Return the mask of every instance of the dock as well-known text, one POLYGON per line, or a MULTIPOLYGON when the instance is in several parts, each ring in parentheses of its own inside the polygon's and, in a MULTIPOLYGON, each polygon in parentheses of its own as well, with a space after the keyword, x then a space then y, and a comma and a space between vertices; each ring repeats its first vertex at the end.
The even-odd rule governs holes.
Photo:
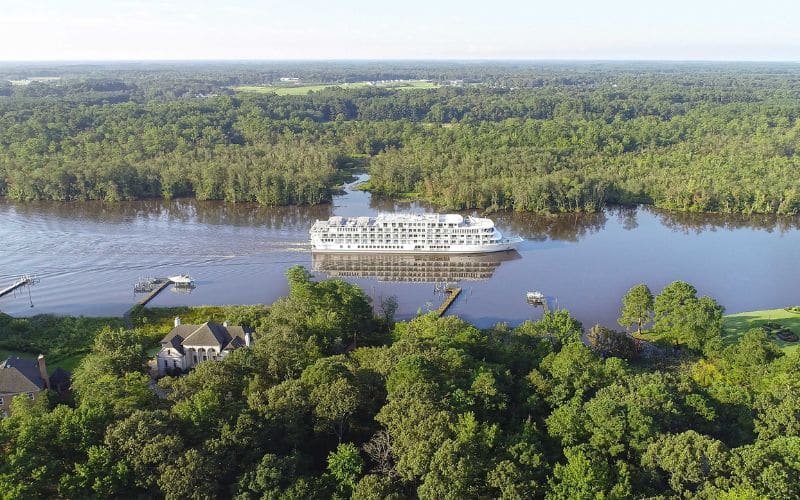
POLYGON ((135 306, 144 306, 152 300, 162 291, 170 285, 173 282, 169 280, 165 280, 159 284, 150 292, 144 297, 137 302, 136 302, 135 306))
POLYGON ((134 306, 124 313, 123 317, 129 329, 133 328, 131 316, 134 309, 144 306, 152 300, 172 283, 172 281, 168 279, 164 279, 145 296, 134 304, 134 306))
POLYGON ((23 286, 28 285, 32 285, 36 283, 37 279, 31 276, 25 275, 20 278, 9 286, 1 290, 0 291, 0 297, 4 296, 10 293, 23 286))
POLYGON ((549 302, 546 298, 535 302, 529 301, 528 300, 528 304, 534 307, 538 307, 541 306, 545 314, 551 312, 551 310, 549 303, 549 302))
POLYGON ((439 317, 442 317, 451 306, 462 291, 462 289, 458 287, 448 287, 444 289, 447 296, 444 301, 441 305, 436 312, 439 317))
POLYGON ((536 307, 541 306, 546 314, 550 311, 549 302, 547 296, 540 292, 536 291, 528 291, 526 294, 526 302, 530 305, 536 307))

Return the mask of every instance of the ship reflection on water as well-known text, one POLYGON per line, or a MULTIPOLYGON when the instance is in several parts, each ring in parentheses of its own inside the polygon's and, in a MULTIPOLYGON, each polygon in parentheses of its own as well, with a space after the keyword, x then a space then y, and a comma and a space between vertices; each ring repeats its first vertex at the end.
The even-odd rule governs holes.
POLYGON ((515 250, 487 254, 457 255, 354 253, 312 253, 312 268, 314 272, 325 273, 330 277, 349 278, 374 278, 379 281, 433 283, 488 280, 503 262, 520 259, 520 254, 515 250))

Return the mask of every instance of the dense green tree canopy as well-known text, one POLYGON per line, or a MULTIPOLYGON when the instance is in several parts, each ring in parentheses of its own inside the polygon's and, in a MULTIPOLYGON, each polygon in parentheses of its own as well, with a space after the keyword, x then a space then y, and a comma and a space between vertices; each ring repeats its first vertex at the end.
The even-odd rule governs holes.
POLYGON ((418 196, 446 208, 508 209, 538 212, 596 211, 610 203, 646 203, 673 210, 793 214, 800 212, 797 155, 800 71, 796 65, 556 64, 427 65, 351 65, 335 64, 111 68, 0 68, 7 78, 23 78, 33 70, 63 77, 57 82, 0 88, 0 194, 19 200, 124 199, 185 196, 272 205, 326 202, 352 169, 370 169, 370 189, 381 194, 418 196), (303 95, 232 92, 232 85, 269 83, 285 70, 326 83, 393 78, 426 78, 441 83, 462 79, 467 85, 411 90, 379 88, 332 88, 303 95))
MULTIPOLYGON (((552 312, 539 321, 481 330, 457 318, 428 314, 395 324, 392 330, 372 312, 360 289, 335 281, 318 281, 302 268, 289 271, 290 295, 258 319, 253 349, 239 349, 221 361, 203 363, 189 373, 160 380, 157 394, 143 373, 140 332, 103 329, 76 373, 73 402, 49 397, 14 399, 12 415, 0 421, 0 487, 4 498, 208 497, 265 498, 623 498, 632 497, 795 498, 800 490, 800 403, 798 399, 800 352, 784 355, 759 329, 748 332, 740 342, 724 348, 707 342, 676 358, 635 357, 628 361, 617 358, 621 333, 593 328, 603 350, 584 346, 582 326, 563 310, 552 312), (366 343, 348 342, 354 334, 366 343)), ((668 286, 655 302, 661 319, 703 304, 690 284, 679 282, 668 286)))

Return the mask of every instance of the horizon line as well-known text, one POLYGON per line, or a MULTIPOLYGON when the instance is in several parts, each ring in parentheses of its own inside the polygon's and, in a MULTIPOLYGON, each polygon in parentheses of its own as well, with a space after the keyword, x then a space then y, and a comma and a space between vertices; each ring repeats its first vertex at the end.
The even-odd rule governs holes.
POLYGON ((604 63, 626 62, 639 63, 788 63, 795 64, 800 63, 800 58, 794 59, 730 59, 700 58, 696 59, 676 58, 582 58, 560 57, 522 58, 513 57, 509 58, 500 57, 494 58, 395 58, 388 58, 245 58, 169 58, 161 59, 153 58, 131 59, 122 58, 116 59, 0 59, 0 64, 50 64, 54 63, 69 64, 102 63, 305 63, 382 62, 450 62, 461 63, 526 62, 530 63, 543 62, 604 63))

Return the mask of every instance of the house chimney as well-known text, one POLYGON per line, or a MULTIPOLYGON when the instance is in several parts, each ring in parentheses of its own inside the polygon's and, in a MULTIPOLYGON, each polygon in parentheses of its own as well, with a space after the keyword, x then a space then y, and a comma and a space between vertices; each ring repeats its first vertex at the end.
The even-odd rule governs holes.
POLYGON ((181 320, 179 316, 176 316, 174 319, 174 327, 177 327, 181 325, 181 320))
POLYGON ((245 332, 245 345, 248 347, 252 346, 251 345, 251 336, 250 332, 245 332))
POLYGON ((39 371, 40 376, 42 379, 45 385, 49 390, 50 384, 49 378, 46 367, 45 358, 43 354, 39 354, 37 358, 37 364, 39 371))

